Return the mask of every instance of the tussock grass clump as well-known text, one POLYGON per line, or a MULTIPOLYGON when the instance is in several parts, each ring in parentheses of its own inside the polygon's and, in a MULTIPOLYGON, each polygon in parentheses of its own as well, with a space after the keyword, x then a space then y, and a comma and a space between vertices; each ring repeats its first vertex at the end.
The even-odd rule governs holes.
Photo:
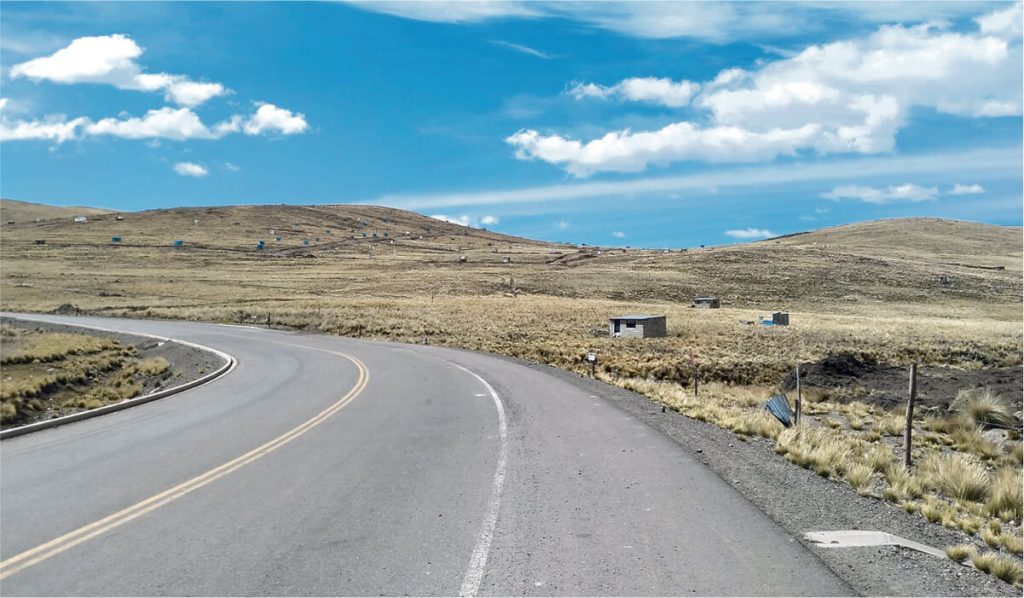
POLYGON ((841 431, 824 428, 790 428, 781 433, 777 439, 776 452, 783 455, 789 461, 805 468, 811 469, 823 477, 842 476, 851 464, 853 455, 853 442, 845 437, 841 431))
POLYGON ((977 389, 961 390, 950 406, 950 410, 961 415, 967 423, 973 426, 982 428, 993 427, 1012 428, 1016 426, 1012 405, 996 393, 987 388, 975 388, 977 389))
POLYGON ((926 487, 935 489, 952 498, 964 501, 984 501, 989 496, 990 477, 984 466, 974 457, 960 454, 940 455, 933 454, 923 461, 918 469, 920 475, 926 487))
POLYGON ((980 537, 989 547, 998 549, 1002 544, 1000 535, 991 531, 987 528, 981 530, 980 537))
POLYGON ((905 426, 906 419, 904 415, 894 413, 890 413, 879 418, 875 424, 875 429, 881 436, 897 436, 903 433, 905 426))
POLYGON ((169 362, 163 357, 158 356, 156 357, 148 358, 139 362, 138 371, 143 374, 150 376, 154 376, 162 374, 169 370, 170 366, 169 362))
POLYGON ((1007 551, 1020 556, 1024 550, 1024 539, 1021 535, 1005 533, 1000 535, 1000 542, 1007 551))
MULTIPOLYGON (((891 463, 884 472, 889 485, 883 490, 883 497, 892 502, 897 502, 920 498, 925 494, 918 477, 899 464, 891 463)), ((942 517, 940 513, 936 521, 942 517)), ((924 513, 924 507, 921 512, 924 513)))
POLYGON ((971 557, 977 552, 973 545, 965 544, 959 544, 957 545, 947 546, 945 549, 945 553, 947 557, 955 561, 962 562, 971 557))
POLYGON ((869 450, 865 456, 865 463, 875 472, 881 473, 887 471, 894 462, 894 456, 892 451, 886 444, 877 444, 869 450))
POLYGON ((851 485, 861 496, 871 495, 872 479, 873 471, 871 467, 860 463, 855 463, 848 468, 845 475, 846 479, 851 485))
POLYGON ((1024 573, 1020 559, 1009 556, 1004 556, 993 553, 987 553, 992 556, 986 563, 988 567, 987 572, 1002 580, 1020 587, 1022 583, 1022 573, 1024 573))
POLYGON ((1021 520, 1024 509, 1024 482, 1020 468, 1004 467, 999 469, 993 477, 988 495, 988 500, 985 505, 986 510, 990 515, 997 516, 1007 521, 1016 520, 1021 520), (1007 513, 1010 517, 1004 517, 1007 513))

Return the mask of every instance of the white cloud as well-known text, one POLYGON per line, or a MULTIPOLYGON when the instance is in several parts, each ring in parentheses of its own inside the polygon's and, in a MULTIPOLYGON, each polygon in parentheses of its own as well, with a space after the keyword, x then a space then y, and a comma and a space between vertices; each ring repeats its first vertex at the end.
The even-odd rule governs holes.
POLYGON ((491 215, 486 215, 482 217, 480 221, 482 225, 487 226, 497 225, 500 223, 500 219, 498 217, 491 215))
POLYGON ((106 135, 130 139, 145 139, 160 138, 176 140, 197 139, 212 139, 218 136, 206 127, 195 112, 188 108, 175 108, 165 107, 148 111, 144 117, 116 118, 105 118, 84 127, 85 134, 93 136, 106 135))
POLYGON ((0 141, 35 140, 46 140, 61 143, 75 138, 79 129, 88 121, 82 117, 76 118, 69 121, 62 115, 52 115, 39 120, 9 122, 5 119, 0 120, 0 141))
POLYGON ((1018 2, 1000 11, 996 11, 982 16, 975 19, 982 33, 996 35, 1008 38, 1018 37, 1022 36, 1022 3, 1018 2))
POLYGON ((624 232, 618 231, 612 231, 612 236, 616 238, 623 238, 626 236, 624 232))
POLYGON ((854 199, 873 204, 883 204, 903 201, 908 202, 918 202, 935 200, 939 193, 938 189, 934 187, 923 187, 908 183, 901 185, 889 186, 885 188, 876 188, 867 186, 851 185, 835 187, 832 191, 822 194, 823 198, 835 200, 854 199))
POLYGON ((224 162, 223 167, 227 170, 231 172, 238 172, 242 169, 239 166, 231 162, 224 162))
POLYGON ((204 177, 208 174, 208 170, 203 166, 197 163, 187 162, 180 162, 174 165, 175 172, 182 176, 199 177, 204 177))
POLYGON ((10 73, 12 78, 24 77, 36 81, 45 80, 61 84, 92 83, 110 84, 121 89, 153 92, 163 90, 167 99, 180 105, 194 107, 212 98, 230 93, 221 83, 207 83, 195 82, 184 76, 164 73, 143 73, 136 60, 144 51, 131 37, 121 34, 103 36, 82 37, 74 40, 67 46, 49 55, 12 66, 10 73))
POLYGON ((603 86, 592 83, 574 83, 566 92, 577 99, 590 97, 597 98, 603 98, 616 97, 624 100, 653 103, 669 107, 683 107, 688 105, 694 94, 700 89, 700 85, 686 80, 675 82, 667 78, 636 77, 623 80, 612 86, 603 86))
POLYGON ((467 215, 463 215, 455 217, 440 214, 436 214, 429 217, 446 222, 463 226, 470 227, 470 217, 467 215))
POLYGON ((584 143, 556 135, 544 136, 533 130, 522 130, 506 139, 516 150, 516 157, 525 160, 537 159, 556 164, 563 164, 568 173, 584 178, 598 171, 639 172, 651 164, 663 164, 684 160, 697 160, 725 162, 761 161, 785 154, 792 155, 799 149, 810 145, 821 132, 818 126, 810 124, 794 129, 777 129, 761 133, 753 132, 736 127, 718 127, 702 129, 688 122, 670 124, 660 130, 634 133, 629 130, 608 133, 603 137, 584 143))
POLYGON ((966 185, 958 183, 946 193, 952 195, 982 194, 986 191, 981 184, 974 184, 966 185))
POLYGON ((565 230, 569 228, 571 226, 569 222, 565 221, 558 221, 560 222, 556 223, 556 227, 560 230, 565 230))
POLYGON ((491 40, 493 44, 510 49, 523 54, 547 60, 551 60, 553 56, 531 47, 501 40, 491 40))
POLYGON ((746 240, 755 239, 763 239, 778 236, 776 233, 766 229, 750 228, 744 229, 734 229, 725 231, 726 235, 733 238, 746 240))
POLYGON ((40 121, 9 121, 5 118, 0 119, 0 140, 8 141, 13 140, 46 139, 59 143, 85 136, 108 136, 138 140, 170 139, 180 141, 192 139, 215 140, 230 134, 243 132, 248 135, 257 135, 276 132, 287 135, 305 132, 308 126, 302 114, 296 114, 269 104, 262 104, 254 115, 247 117, 237 115, 208 127, 195 112, 187 107, 175 108, 167 107, 151 110, 141 117, 109 117, 94 122, 84 116, 69 120, 63 115, 51 115, 40 121))
MULTIPOLYGON (((581 177, 604 171, 635 172, 653 165, 687 160, 752 162, 800 152, 829 153, 877 153, 891 151, 908 112, 916 106, 968 117, 1020 116, 1022 109, 1021 43, 979 33, 957 33, 922 24, 914 27, 884 26, 868 36, 810 47, 792 57, 771 62, 755 70, 727 69, 705 84, 691 105, 699 112, 692 121, 680 121, 652 131, 617 130, 587 141, 526 128, 506 138, 520 160, 538 159, 562 166, 567 172, 581 177)), ((666 79, 625 80, 648 82, 632 89, 579 83, 568 91, 578 97, 615 95, 666 103, 665 93, 676 84, 666 79)), ((681 91, 672 101, 681 103, 685 94, 681 91)))
POLYGON ((304 115, 300 113, 295 113, 268 103, 261 103, 255 114, 246 121, 243 127, 245 133, 249 135, 255 135, 267 132, 278 132, 286 135, 302 133, 308 128, 304 115))
POLYGON ((84 82, 105 83, 121 86, 131 85, 135 76, 139 74, 139 66, 133 61, 142 54, 142 49, 130 38, 121 34, 116 35, 77 38, 65 47, 48 56, 38 58, 12 66, 10 73, 12 78, 24 77, 36 80, 47 80, 59 83, 77 83, 84 82))

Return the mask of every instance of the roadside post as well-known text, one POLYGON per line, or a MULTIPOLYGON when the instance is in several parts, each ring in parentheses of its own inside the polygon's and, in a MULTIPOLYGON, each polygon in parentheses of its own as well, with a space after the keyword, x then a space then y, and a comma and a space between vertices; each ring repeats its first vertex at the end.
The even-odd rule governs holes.
POLYGON ((699 376, 699 366, 696 359, 694 351, 691 348, 690 354, 690 358, 691 366, 693 374, 694 392, 694 398, 698 398, 699 376))
POLYGON ((917 364, 915 363, 910 366, 909 391, 909 397, 907 405, 904 435, 904 450, 903 463, 904 467, 909 468, 912 461, 911 454, 913 419, 913 413, 917 390, 916 386, 917 368, 917 364))
POLYGON ((593 379, 595 376, 595 371, 597 360, 597 353, 594 351, 589 351, 586 355, 585 359, 589 363, 591 376, 593 379))
POLYGON ((795 413, 795 424, 799 425, 801 419, 802 411, 801 379, 800 374, 800 365, 798 361, 796 368, 796 390, 795 413))

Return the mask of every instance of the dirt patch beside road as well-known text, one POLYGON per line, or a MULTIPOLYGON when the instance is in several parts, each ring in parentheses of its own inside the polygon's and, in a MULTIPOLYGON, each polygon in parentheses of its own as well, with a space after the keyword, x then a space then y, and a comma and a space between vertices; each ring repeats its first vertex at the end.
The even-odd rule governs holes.
POLYGON ((52 355, 21 359, 6 355, 2 378, 4 407, 3 428, 13 427, 64 416, 142 396, 193 381, 223 366, 223 359, 212 353, 171 341, 163 341, 141 336, 96 330, 74 326, 0 317, 0 325, 9 336, 5 343, 5 353, 17 352, 19 345, 43 339, 46 335, 60 343, 81 339, 96 346, 64 353, 62 348, 51 349, 52 355))
MULTIPOLYGON (((908 368, 885 364, 849 353, 840 353, 827 356, 820 361, 801 365, 801 383, 804 388, 828 390, 830 400, 845 403, 859 401, 891 409, 906 402, 908 390, 908 368)), ((970 370, 931 366, 920 366, 917 379, 918 404, 925 408, 947 409, 961 390, 986 387, 1014 403, 1017 410, 1021 410, 1023 377, 1021 367, 1001 367, 970 370)), ((783 380, 783 390, 795 390, 796 380, 794 371, 783 380)))

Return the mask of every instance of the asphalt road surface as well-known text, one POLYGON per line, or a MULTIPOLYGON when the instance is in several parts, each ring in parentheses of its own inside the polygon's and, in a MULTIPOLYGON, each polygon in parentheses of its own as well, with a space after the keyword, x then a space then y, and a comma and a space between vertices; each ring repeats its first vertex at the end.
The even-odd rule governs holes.
POLYGON ((815 556, 678 445, 600 398, 567 382, 504 359, 462 351, 238 327, 159 321, 33 316, 37 319, 172 337, 219 349, 238 359, 235 370, 199 388, 126 410, 0 442, 0 591, 5 595, 830 595, 852 594, 815 556))

